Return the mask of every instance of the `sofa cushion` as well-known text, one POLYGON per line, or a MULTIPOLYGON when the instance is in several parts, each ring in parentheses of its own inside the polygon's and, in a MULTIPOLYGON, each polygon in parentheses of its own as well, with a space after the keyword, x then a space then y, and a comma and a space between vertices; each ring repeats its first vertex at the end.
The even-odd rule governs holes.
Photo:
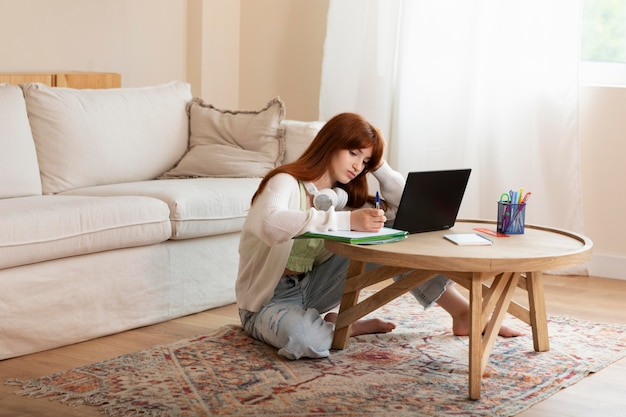
POLYGON ((286 149, 283 164, 295 161, 307 148, 325 123, 321 121, 314 121, 310 122, 291 120, 286 119, 282 123, 285 130, 285 137, 286 149))
POLYGON ((25 84, 23 88, 40 167, 43 193, 49 194, 75 188, 97 185, 154 179, 175 165, 187 149, 189 128, 185 106, 192 96, 189 83, 173 82, 151 87, 81 90, 68 88, 56 88, 37 83, 25 84))
POLYGON ((60 258, 114 249, 146 245, 165 241, 170 237, 169 210, 166 204, 157 199, 142 197, 109 197, 105 198, 72 196, 33 196, 0 200, 0 268, 6 268, 60 258))
POLYGON ((25 102, 22 91, 19 86, 0 84, 0 150, 0 199, 14 197, 38 195, 42 193, 37 157, 27 115, 25 102))
POLYGON ((161 178, 200 177, 261 177, 281 163, 284 155, 284 133, 281 123, 285 115, 284 105, 280 98, 274 98, 260 111, 238 111, 220 110, 200 99, 196 98, 187 105, 189 115, 190 129, 189 150, 175 168, 164 174, 161 178))
POLYGON ((240 231, 250 206, 250 201, 260 182, 260 178, 197 178, 195 179, 176 179, 140 182, 99 186, 73 190, 63 193, 63 195, 115 196, 126 195, 136 195, 153 197, 162 200, 169 206, 172 231, 172 239, 186 239, 240 231))

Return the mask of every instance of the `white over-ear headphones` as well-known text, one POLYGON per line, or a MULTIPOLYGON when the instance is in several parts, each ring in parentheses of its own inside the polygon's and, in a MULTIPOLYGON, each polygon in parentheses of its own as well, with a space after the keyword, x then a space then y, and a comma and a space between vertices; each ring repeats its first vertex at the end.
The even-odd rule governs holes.
POLYGON ((309 182, 304 183, 306 189, 313 197, 313 204, 316 209, 326 211, 332 206, 337 210, 339 210, 346 206, 348 199, 348 195, 346 191, 338 187, 331 189, 325 189, 318 191, 314 184, 309 182))

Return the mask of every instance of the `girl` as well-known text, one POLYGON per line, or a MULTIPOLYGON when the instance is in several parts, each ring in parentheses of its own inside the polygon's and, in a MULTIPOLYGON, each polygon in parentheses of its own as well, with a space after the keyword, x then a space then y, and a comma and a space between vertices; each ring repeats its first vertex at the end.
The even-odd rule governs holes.
MULTIPOLYGON (((290 359, 325 357, 329 355, 337 314, 332 313, 320 316, 339 305, 350 260, 326 251, 322 239, 293 239, 308 231, 349 230, 377 232, 397 209, 404 186, 404 178, 382 159, 385 143, 379 131, 358 114, 342 113, 327 122, 298 160, 278 167, 264 177, 252 199, 252 204, 242 230, 239 249, 240 261, 236 289, 237 302, 243 328, 252 337, 276 347, 280 355, 290 359), (374 199, 369 195, 366 175, 370 171, 378 181, 383 200, 381 209, 374 208, 374 199)), ((469 305, 466 299, 452 287, 446 277, 438 276, 410 291, 425 308, 436 302, 452 315, 454 334, 467 335, 469 331, 469 305)), ((356 321, 352 327, 352 335, 389 332, 395 328, 394 324, 378 319, 356 321)), ((520 334, 503 327, 500 334, 511 337, 520 334)))

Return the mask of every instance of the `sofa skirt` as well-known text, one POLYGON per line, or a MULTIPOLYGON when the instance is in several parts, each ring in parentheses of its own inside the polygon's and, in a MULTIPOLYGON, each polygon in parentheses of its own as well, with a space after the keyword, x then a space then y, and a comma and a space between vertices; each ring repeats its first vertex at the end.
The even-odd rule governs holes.
POLYGON ((115 250, 67 258, 0 270, 0 360, 46 350, 169 320, 205 310, 230 304, 235 301, 235 282, 237 273, 239 232, 209 237, 165 242, 153 245, 115 250))

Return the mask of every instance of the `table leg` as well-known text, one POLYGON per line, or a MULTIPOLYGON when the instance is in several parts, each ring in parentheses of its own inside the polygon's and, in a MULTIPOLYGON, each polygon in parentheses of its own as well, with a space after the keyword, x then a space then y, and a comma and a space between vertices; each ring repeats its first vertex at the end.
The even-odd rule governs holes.
POLYGON ((547 315, 545 305, 545 301, 543 283, 543 276, 542 272, 531 272, 527 274, 527 288, 529 300, 530 322, 533 333, 533 338, 534 350, 540 352, 550 350, 547 322, 547 315))
MULTIPOLYGON (((332 348, 339 349, 345 349, 349 343, 352 324, 351 323, 346 326, 341 328, 336 328, 333 337, 332 348)), ((357 304, 360 292, 360 288, 357 289, 345 291, 341 300, 339 312, 340 317, 341 313, 347 309, 357 304)), ((361 274, 364 270, 366 264, 363 262, 351 260, 347 272, 347 280, 352 277, 361 274)))
POLYGON ((476 400, 480 398, 482 376, 487 364, 497 336, 519 280, 520 273, 506 273, 499 275, 494 283, 494 288, 490 288, 483 298, 483 275, 475 273, 470 286, 470 311, 471 321, 469 347, 469 389, 470 399, 476 400))
POLYGON ((482 331, 483 327, 482 320, 482 282, 478 279, 472 279, 469 288, 470 320, 469 351, 469 395, 471 399, 476 400, 480 399, 481 383, 482 376, 481 371, 482 331))

